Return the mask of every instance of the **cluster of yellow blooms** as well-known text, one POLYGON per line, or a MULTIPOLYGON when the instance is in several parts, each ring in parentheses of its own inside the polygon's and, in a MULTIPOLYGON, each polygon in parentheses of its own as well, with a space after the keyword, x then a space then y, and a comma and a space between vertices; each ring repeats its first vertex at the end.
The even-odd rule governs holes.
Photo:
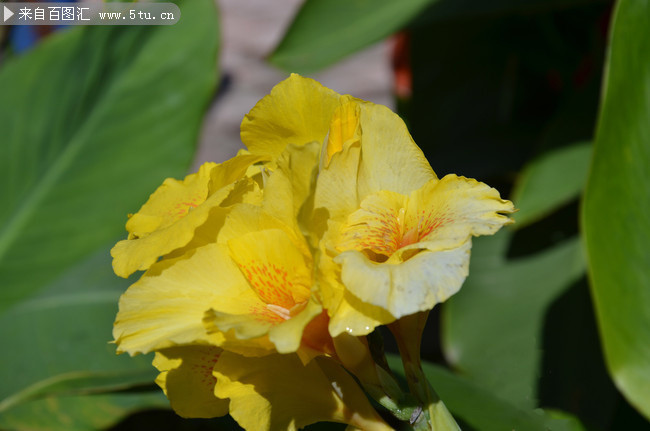
POLYGON ((421 404, 402 418, 418 429, 431 429, 437 413, 425 404, 432 398, 418 383, 419 341, 426 312, 458 291, 467 275, 472 236, 492 234, 511 220, 505 214, 513 211, 512 203, 501 199, 497 191, 478 181, 450 174, 439 180, 398 116, 385 107, 338 94, 312 80, 293 74, 262 99, 243 120, 240 136, 247 149, 222 164, 208 163, 182 181, 167 179, 127 223, 128 239, 118 242, 111 252, 115 274, 126 277, 138 270, 146 271, 121 297, 113 333, 119 352, 133 354, 155 352, 154 366, 160 371, 157 383, 162 387, 176 412, 185 417, 214 417, 229 414, 246 430, 295 429, 321 420, 348 423, 352 429, 379 430, 392 429, 371 405, 368 395, 399 417, 400 391, 384 365, 374 359, 366 336, 386 324, 396 336, 411 378, 413 397, 421 404))

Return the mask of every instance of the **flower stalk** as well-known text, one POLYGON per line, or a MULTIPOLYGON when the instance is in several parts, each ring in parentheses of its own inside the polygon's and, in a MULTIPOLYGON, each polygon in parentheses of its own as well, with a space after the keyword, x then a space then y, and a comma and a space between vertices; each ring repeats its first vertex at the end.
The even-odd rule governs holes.
POLYGON ((403 317, 388 326, 395 337, 400 353, 409 389, 422 405, 422 414, 415 425, 415 429, 438 431, 459 431, 460 428, 453 417, 428 381, 422 368, 420 356, 421 344, 421 339, 429 312, 427 311, 403 317))

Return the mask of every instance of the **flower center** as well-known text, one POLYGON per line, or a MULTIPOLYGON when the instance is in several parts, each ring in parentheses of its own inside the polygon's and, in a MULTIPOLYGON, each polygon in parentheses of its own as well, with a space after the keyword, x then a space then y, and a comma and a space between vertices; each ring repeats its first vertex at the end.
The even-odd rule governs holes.
MULTIPOLYGON (((431 208, 420 208, 416 199, 393 192, 387 191, 380 191, 365 198, 362 202, 360 208, 349 216, 347 225, 342 229, 341 240, 337 246, 339 251, 356 250, 363 252, 371 260, 377 262, 384 262, 400 250, 424 240, 437 228, 443 224, 445 220, 437 216, 431 208)), ((411 247, 408 251, 404 252, 401 257, 404 261, 418 253, 419 249, 411 247)))

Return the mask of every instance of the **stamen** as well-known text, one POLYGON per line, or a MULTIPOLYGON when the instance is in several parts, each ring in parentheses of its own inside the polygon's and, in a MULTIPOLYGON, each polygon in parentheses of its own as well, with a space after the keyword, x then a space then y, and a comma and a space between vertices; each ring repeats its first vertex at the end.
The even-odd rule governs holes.
POLYGON ((273 304, 267 304, 266 307, 271 311, 285 320, 289 320, 291 317, 291 311, 283 307, 273 304))

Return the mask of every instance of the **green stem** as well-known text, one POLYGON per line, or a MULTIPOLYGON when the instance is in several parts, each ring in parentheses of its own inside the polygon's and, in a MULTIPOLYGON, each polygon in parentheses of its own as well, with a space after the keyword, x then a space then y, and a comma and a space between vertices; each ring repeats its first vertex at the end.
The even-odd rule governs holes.
POLYGON ((429 383, 421 367, 420 355, 421 337, 429 312, 422 312, 403 317, 389 326, 396 339, 402 360, 409 389, 422 405, 424 409, 423 414, 412 424, 416 430, 444 431, 459 431, 460 428, 440 398, 429 383))

